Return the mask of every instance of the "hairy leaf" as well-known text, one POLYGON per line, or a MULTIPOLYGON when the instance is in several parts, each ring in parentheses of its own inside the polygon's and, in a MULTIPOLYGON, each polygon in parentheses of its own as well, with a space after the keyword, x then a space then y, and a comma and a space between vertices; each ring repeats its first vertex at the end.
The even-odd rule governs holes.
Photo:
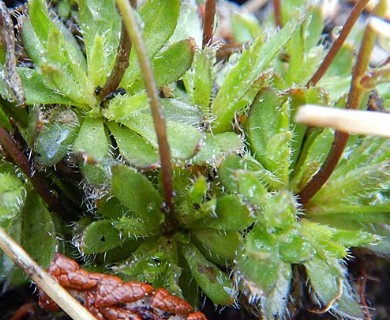
POLYGON ((180 247, 181 252, 185 258, 190 268, 190 270, 196 282, 203 291, 213 302, 215 304, 227 305, 233 303, 234 299, 234 291, 232 282, 226 274, 221 271, 218 267, 206 259, 196 247, 193 244, 189 243, 180 247))
MULTIPOLYGON (((175 43, 155 55, 151 62, 155 78, 156 84, 159 87, 169 84, 178 80, 191 66, 195 50, 194 46, 195 46, 193 39, 187 39, 175 43)), ((144 88, 144 84, 142 79, 137 79, 128 90, 131 92, 137 92, 144 88)))
POLYGON ((112 192, 121 202, 125 206, 133 213, 139 216, 145 216, 146 218, 150 217, 155 219, 160 222, 162 214, 160 210, 163 203, 161 196, 151 183, 147 179, 146 177, 131 168, 121 165, 112 167, 112 192))
POLYGON ((113 222, 110 220, 99 220, 91 223, 85 228, 82 234, 78 249, 85 254, 94 254, 107 251, 116 247, 120 246, 125 240, 119 230, 113 226, 113 222))
MULTIPOLYGON (((300 19, 294 19, 289 22, 282 30, 263 44, 263 39, 259 36, 253 43, 250 48, 244 51, 235 67, 229 73, 223 83, 212 105, 212 111, 217 116, 217 120, 213 124, 214 132, 220 132, 229 129, 231 121, 235 112, 240 110, 253 100, 256 95, 258 90, 251 90, 257 80, 258 81, 260 75, 280 51, 287 43, 298 27, 300 19)), ((264 85, 263 81, 260 80, 260 85, 264 85)))
MULTIPOLYGON (((175 30, 180 10, 180 0, 172 0, 168 3, 163 0, 147 0, 139 10, 139 13, 142 20, 142 26, 143 28, 142 33, 143 39, 146 39, 145 44, 146 50, 150 58, 153 58, 157 53, 166 43, 175 30)), ((133 51, 130 56, 130 62, 131 68, 128 68, 121 83, 121 86, 128 88, 136 79, 139 73, 139 67, 135 52, 133 51)))
POLYGON ((120 27, 120 18, 118 14, 113 1, 111 0, 98 1, 94 0, 78 0, 80 24, 82 30, 88 65, 88 75, 95 86, 99 85, 103 85, 114 63, 117 49, 119 43, 120 27))

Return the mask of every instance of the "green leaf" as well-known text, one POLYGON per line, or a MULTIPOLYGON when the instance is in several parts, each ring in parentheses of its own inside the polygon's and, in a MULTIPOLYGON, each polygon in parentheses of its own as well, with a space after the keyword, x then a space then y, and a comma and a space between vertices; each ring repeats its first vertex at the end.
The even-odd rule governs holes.
POLYGON ((180 246, 181 252, 188 264, 191 272, 195 280, 204 293, 212 300, 214 304, 227 305, 233 303, 235 295, 233 284, 229 277, 216 266, 205 258, 197 248, 191 243, 187 243, 180 246))
POLYGON ((113 67, 112 61, 116 54, 112 54, 112 51, 108 51, 105 46, 106 45, 105 41, 108 39, 108 34, 112 34, 112 32, 107 32, 105 36, 96 35, 90 52, 87 53, 91 54, 87 57, 88 61, 88 77, 90 80, 92 86, 96 88, 99 86, 101 87, 105 83, 108 78, 110 74, 110 67, 113 67))
MULTIPOLYGON (((25 18, 21 20, 22 30, 21 36, 25 50, 30 58, 34 63, 39 64, 41 61, 45 53, 44 40, 47 40, 48 35, 48 31, 47 27, 51 26, 51 21, 45 20, 49 17, 45 13, 43 18, 47 23, 43 23, 42 28, 38 29, 38 32, 45 29, 45 39, 39 38, 38 34, 35 32, 34 27, 30 19, 25 18)), ((38 1, 38 4, 43 5, 42 1, 38 1)), ((47 9, 43 9, 44 12, 47 9)))
POLYGON ((160 237, 158 238, 155 237, 145 240, 125 263, 118 266, 116 270, 125 275, 130 280, 134 280, 151 283, 156 288, 165 288, 176 294, 180 297, 182 297, 182 293, 178 283, 181 273, 181 269, 177 264, 177 246, 175 241, 171 238, 160 237))
POLYGON ((296 164, 290 184, 292 189, 296 192, 299 192, 311 179, 314 174, 316 174, 325 160, 330 150, 334 137, 334 132, 330 129, 310 129, 308 133, 304 144, 300 151, 298 162, 296 164))
MULTIPOLYGON (((308 104, 328 105, 328 95, 326 91, 319 87, 302 88, 298 87, 289 88, 290 108, 291 110, 290 119, 294 119, 297 110, 301 105, 308 104)), ((302 151, 302 144, 307 130, 307 126, 290 122, 290 130, 293 130, 294 137, 291 143, 291 147, 292 151, 290 169, 294 168, 297 162, 299 157, 301 162, 302 155, 305 151, 302 151)), ((301 165, 296 168, 301 170, 301 165)), ((309 139, 306 136, 305 140, 309 139)))
MULTIPOLYGON (((27 278, 18 267, 16 267, 12 260, 1 250, 0 253, 0 281, 7 281, 8 284, 14 285, 18 285, 25 284, 27 278)), ((21 217, 19 216, 18 218, 10 220, 0 222, 0 224, 6 231, 10 235, 12 235, 13 240, 20 244, 21 242, 22 228, 21 217)))
MULTIPOLYGON (((193 156, 197 150, 202 136, 198 129, 190 125, 177 121, 167 120, 168 141, 171 148, 172 156, 176 158, 187 159, 193 156)), ((123 124, 137 133, 147 140, 154 148, 158 148, 157 140, 153 120, 150 113, 143 113, 132 117, 125 121, 122 121, 123 124)))
POLYGON ((244 156, 241 161, 241 169, 250 171, 255 174, 264 186, 267 186, 270 191, 276 191, 285 188, 285 183, 278 177, 275 174, 268 170, 251 155, 247 153, 244 156))
MULTIPOLYGON (((187 39, 175 43, 171 45, 164 50, 159 52, 151 61, 157 87, 169 84, 176 81, 191 67, 195 49, 195 44, 193 39, 187 39)), ((128 90, 131 92, 138 92, 144 88, 144 84, 143 79, 137 79, 128 90)))
POLYGON ((26 189, 23 183, 14 173, 8 172, 2 172, 0 175, 0 224, 6 223, 6 221, 12 221, 21 211, 24 205, 27 193, 26 189))
MULTIPOLYGON (((143 28, 142 32, 142 36, 145 41, 145 45, 149 58, 153 58, 157 53, 167 42, 175 30, 180 10, 181 0, 172 0, 168 3, 164 0, 147 0, 139 10, 139 13, 142 19, 142 24, 143 28)), ((132 50, 130 57, 130 64, 133 68, 128 68, 121 83, 124 88, 128 88, 136 79, 139 73, 139 67, 135 52, 132 50)))
POLYGON ((313 214, 323 214, 353 211, 354 212, 378 212, 378 207, 386 207, 390 202, 388 198, 384 195, 390 187, 390 142, 388 139, 374 138, 366 138, 359 141, 351 147, 352 151, 346 150, 345 154, 348 154, 348 159, 343 159, 335 170, 327 183, 315 196, 311 201, 315 208, 313 214))
MULTIPOLYGON (((110 176, 110 167, 113 162, 113 160, 109 158, 106 158, 97 163, 88 163, 82 162, 79 164, 80 170, 85 181, 89 185, 96 188, 104 189, 109 186, 110 176)), ((88 155, 83 158, 88 162, 88 155)))
MULTIPOLYGON (((44 80, 41 74, 37 70, 21 67, 17 67, 17 71, 22 81, 23 89, 25 93, 27 105, 40 104, 71 104, 74 102, 69 98, 64 96, 58 92, 58 90, 51 88, 44 80)), ((5 80, 0 77, 0 94, 4 97, 8 97, 6 90, 6 84, 5 80)))
POLYGON ((107 119, 112 120, 119 122, 129 119, 132 115, 148 108, 149 108, 149 104, 148 97, 146 92, 141 92, 131 96, 127 94, 123 95, 118 95, 113 99, 109 102, 108 108, 103 110, 103 114, 107 119))
POLYGON ((202 228, 198 229, 192 229, 191 233, 193 241, 197 244, 198 248, 213 262, 219 264, 225 265, 227 260, 232 261, 234 258, 239 246, 241 238, 240 234, 236 231, 221 231, 209 228, 202 228))
POLYGON ((209 228, 212 228, 223 231, 241 231, 249 227, 255 220, 255 218, 253 214, 238 195, 233 194, 220 197, 217 199, 216 216, 214 217, 208 217, 196 223, 199 225, 201 223, 209 228))
POLYGON ((345 97, 348 93, 350 89, 351 78, 350 74, 349 76, 333 77, 328 77, 322 78, 318 85, 325 89, 329 94, 329 100, 332 101, 336 102, 341 99, 345 99, 345 97))
POLYGON ((266 89, 258 96, 251 108, 248 123, 248 137, 254 157, 268 170, 272 172, 278 179, 287 184, 289 177, 290 153, 291 152, 290 145, 292 138, 292 134, 289 130, 289 108, 285 102, 285 98, 279 93, 271 89, 266 89))
POLYGON ((229 193, 234 193, 238 191, 238 187, 237 180, 235 175, 235 171, 241 169, 241 159, 238 155, 234 154, 230 154, 225 158, 219 166, 218 169, 219 173, 219 177, 224 187, 229 193))
POLYGON ((181 3, 179 0, 173 0, 168 3, 163 0, 147 0, 139 10, 139 12, 143 22, 143 37, 146 41, 145 46, 150 57, 153 57, 155 53, 157 53, 167 41, 173 33, 176 27, 179 15, 181 3))
POLYGON ((260 86, 264 84, 264 79, 259 78, 260 75, 287 43, 299 25, 301 19, 297 18, 290 21, 282 30, 272 37, 264 44, 262 38, 258 37, 251 46, 250 48, 244 51, 235 67, 230 72, 227 76, 218 92, 212 105, 212 111, 216 116, 216 120, 213 124, 214 132, 219 132, 228 130, 230 126, 230 122, 233 118, 235 112, 241 109, 251 102, 255 97, 260 86), (253 84, 257 82, 261 82, 255 85, 253 84))
POLYGON ((212 68, 215 58, 215 54, 212 48, 207 46, 201 51, 196 51, 192 68, 183 78, 185 85, 187 91, 190 97, 193 104, 198 106, 205 114, 209 113, 209 108, 214 77, 213 78, 212 68))
POLYGON ((85 228, 81 236, 81 240, 79 242, 78 249, 85 254, 94 254, 107 251, 119 246, 125 241, 121 233, 118 229, 113 226, 113 222, 110 220, 99 220, 91 223, 85 228))
POLYGON ((310 215, 310 221, 315 222, 335 228, 343 231, 347 230, 352 232, 352 234, 356 240, 360 241, 359 246, 363 246, 373 251, 379 253, 386 254, 390 254, 390 231, 388 227, 390 204, 386 208, 379 206, 377 213, 372 213, 368 214, 366 213, 372 211, 372 208, 367 208, 366 212, 359 212, 361 213, 346 211, 348 212, 333 213, 326 215, 310 215), (361 239, 360 232, 365 232, 361 239), (381 239, 376 238, 381 236, 381 239), (362 240, 364 239, 369 241, 362 240))
POLYGON ((88 76, 95 85, 103 85, 114 63, 117 49, 119 42, 119 38, 121 22, 115 6, 114 1, 110 0, 96 1, 98 0, 78 0, 80 25, 83 35, 88 65, 88 76))
POLYGON ((190 187, 187 193, 188 198, 192 204, 201 204, 204 200, 205 199, 208 188, 207 179, 203 176, 202 175, 198 177, 190 187))
POLYGON ((114 227, 129 238, 132 239, 136 239, 140 237, 148 237, 154 235, 160 234, 160 226, 163 221, 163 215, 160 215, 159 219, 155 216, 149 216, 144 214, 142 217, 138 215, 130 216, 132 215, 126 215, 119 218, 118 220, 113 222, 114 227))
POLYGON ((114 137, 119 149, 119 152, 130 165, 141 168, 148 168, 158 166, 159 162, 159 155, 154 147, 149 144, 146 140, 136 133, 126 127, 122 127, 115 123, 111 122, 107 124, 109 128, 114 137))
POLYGON ((352 292, 352 290, 346 278, 346 270, 341 264, 343 263, 338 260, 332 260, 330 259, 326 262, 319 259, 314 259, 304 264, 311 284, 315 293, 320 300, 323 306, 327 306, 329 303, 333 302, 331 310, 336 313, 344 317, 355 319, 364 319, 364 313, 359 303, 356 294, 352 292), (341 297, 337 299, 340 295, 341 292, 341 297))
POLYGON ((98 212, 104 219, 107 219, 114 220, 126 215, 126 213, 130 210, 121 204, 121 202, 114 196, 109 195, 96 200, 96 204, 98 212))
POLYGON ((207 134, 205 141, 196 155, 192 160, 195 164, 199 165, 204 164, 211 165, 215 165, 223 159, 227 154, 242 151, 243 147, 243 142, 241 137, 236 134, 232 132, 224 132, 226 133, 214 134, 207 134))
POLYGON ((278 240, 275 235, 267 232, 261 225, 257 225, 246 237, 242 246, 238 251, 237 256, 237 268, 238 274, 245 285, 248 284, 253 287, 254 291, 251 293, 257 296, 268 295, 275 289, 279 274, 279 266, 284 263, 280 260, 278 250, 278 240))
POLYGON ((243 10, 239 13, 232 11, 231 17, 231 21, 234 40, 236 42, 242 42, 251 41, 257 37, 261 35, 261 27, 257 18, 252 14, 246 12, 243 10))
POLYGON ((64 158, 68 152, 72 151, 72 146, 79 129, 79 124, 77 116, 72 110, 68 109, 60 110, 62 109, 54 109, 47 120, 47 122, 39 133, 36 141, 34 147, 36 154, 36 159, 38 163, 44 166, 52 166, 64 158))
MULTIPOLYGON (((67 105, 72 104, 72 100, 68 97, 66 97, 58 92, 59 91, 50 87, 44 80, 41 74, 37 70, 19 67, 17 70, 21 78, 26 97, 26 105, 41 104, 65 104, 67 105)), ((2 85, 0 85, 0 94, 1 90, 2 85)), ((1 84, 1 78, 0 81, 1 84)))
POLYGON ((52 21, 49 17, 45 1, 39 0, 31 0, 29 4, 30 21, 26 19, 22 30, 22 37, 27 51, 33 60, 40 68, 40 72, 48 86, 64 95, 73 101, 73 104, 83 108, 89 107, 95 103, 95 98, 93 95, 93 89, 85 73, 86 65, 84 57, 79 46, 71 33, 58 21, 52 21))
MULTIPOLYGON (((236 178, 243 174, 243 180, 246 179, 246 174, 252 177, 247 177, 249 182, 253 180, 252 184, 259 184, 260 186, 259 192, 263 193, 265 188, 271 191, 275 191, 284 188, 285 184, 280 180, 271 172, 267 170, 255 159, 248 153, 241 157, 232 154, 227 156, 222 162, 219 169, 219 176, 225 187, 227 187, 229 192, 236 192, 239 185, 239 180, 236 178)), ((249 195, 243 191, 250 199, 254 195, 249 195)), ((246 184, 245 180, 240 183, 242 183, 246 184)))
POLYGON ((48 42, 49 44, 43 61, 40 62, 40 71, 46 82, 51 88, 55 89, 65 96, 70 98, 74 104, 82 108, 89 108, 95 104, 96 100, 93 94, 93 87, 89 81, 86 74, 81 65, 77 63, 71 53, 67 48, 66 41, 62 36, 59 30, 53 28, 53 32, 49 36, 48 42))
POLYGON ((370 244, 379 243, 380 237, 374 234, 362 231, 360 229, 354 230, 338 229, 310 221, 306 219, 301 219, 302 233, 308 241, 310 241, 319 256, 324 259, 340 258, 345 258, 347 255, 349 247, 355 247, 370 244))
POLYGON ((186 198, 183 200, 178 202, 178 213, 177 217, 179 221, 183 224, 185 224, 187 228, 195 228, 199 226, 201 222, 200 219, 208 217, 211 215, 215 215, 216 205, 216 199, 214 198, 201 204, 193 203, 190 199, 186 198))
MULTIPOLYGON (((71 32, 56 18, 52 19, 50 18, 47 6, 45 0, 32 0, 28 2, 30 21, 37 38, 41 45, 45 48, 46 52, 42 52, 39 54, 48 54, 55 59, 53 61, 60 62, 62 57, 61 51, 50 52, 51 39, 50 38, 54 32, 58 34, 60 43, 64 44, 63 50, 66 50, 69 54, 72 61, 77 65, 81 66, 82 70, 86 70, 86 64, 84 56, 80 47, 71 32)), ((36 47, 37 43, 33 43, 35 39, 28 39, 28 37, 24 37, 23 40, 26 46, 36 47)), ((24 26, 21 31, 24 32, 24 26)))
POLYGON ((207 178, 201 175, 196 178, 194 178, 192 173, 185 168, 181 167, 175 167, 173 170, 173 183, 175 194, 176 217, 181 224, 187 224, 209 215, 209 211, 205 210, 202 210, 203 204, 205 200, 208 189, 208 185, 207 178))
POLYGON ((277 270, 278 274, 274 289, 266 296, 260 298, 261 312, 264 318, 268 320, 277 319, 282 319, 285 314, 287 310, 287 306, 289 298, 289 294, 291 289, 292 274, 291 265, 279 261, 278 269, 277 270))
POLYGON ((314 73, 321 62, 320 58, 323 54, 323 46, 318 44, 320 41, 321 34, 324 27, 322 9, 318 6, 312 6, 305 9, 306 15, 305 19, 286 47, 286 53, 289 58, 287 69, 284 62, 280 60, 277 61, 276 66, 280 74, 282 79, 286 86, 290 86, 296 84, 300 84, 304 85, 314 73))
POLYGON ((239 193, 244 196, 246 200, 247 200, 252 204, 260 208, 265 204, 269 197, 266 187, 263 182, 259 180, 255 173, 249 171, 243 170, 235 170, 234 175, 238 188, 239 193))
POLYGON ((191 37, 195 40, 198 47, 201 47, 202 43, 202 18, 199 14, 199 7, 197 3, 186 1, 181 1, 181 6, 179 16, 177 22, 176 28, 173 34, 168 41, 172 42, 179 41, 191 37))
POLYGON ((131 168, 120 165, 112 167, 112 194, 116 196, 121 202, 125 206, 133 213, 139 216, 149 217, 160 221, 162 215, 161 208, 163 204, 163 200, 158 192, 145 176, 131 168))
POLYGON ((0 46, 0 70, 3 70, 3 65, 5 64, 6 58, 6 51, 4 43, 1 43, 0 46))
POLYGON ((31 257, 39 263, 42 267, 47 268, 53 259, 58 244, 57 241, 57 236, 52 215, 47 208, 46 205, 37 193, 33 191, 30 191, 26 199, 25 205, 22 214, 22 235, 21 242, 24 249, 29 253, 31 257))
POLYGON ((160 100, 161 102, 166 120, 168 120, 181 122, 195 127, 200 129, 202 124, 203 116, 196 107, 186 102, 181 99, 169 98, 165 98, 160 100))
POLYGON ((90 156, 92 161, 101 161, 108 153, 109 147, 104 125, 102 118, 97 118, 90 116, 85 117, 80 129, 80 131, 74 143, 73 150, 75 153, 79 153, 86 157, 90 156))
MULTIPOLYGON (((9 119, 5 112, 4 112, 2 104, 0 102, 0 126, 2 127, 8 131, 12 131, 12 127, 10 123, 9 119)), ((0 88, 1 86, 1 78, 0 80, 0 88)), ((0 93, 1 95, 1 91, 0 93)))
POLYGON ((104 126, 103 118, 92 115, 87 115, 84 119, 77 137, 73 146, 73 151, 83 161, 80 161, 80 170, 87 183, 95 187, 102 188, 106 187, 110 180, 110 166, 114 160, 109 155, 109 139, 104 126))
POLYGON ((367 227, 372 224, 385 224, 388 222, 390 209, 390 202, 389 204, 383 205, 379 204, 375 206, 377 210, 373 210, 372 206, 361 206, 359 210, 356 210, 357 206, 352 206, 349 208, 343 206, 343 209, 347 209, 347 211, 332 212, 328 214, 316 214, 315 208, 313 208, 313 212, 309 210, 308 218, 310 218, 310 221, 316 222, 333 227, 339 228, 341 225, 340 229, 359 230, 363 227, 362 222, 366 228, 367 227), (348 224, 349 221, 352 224, 348 224))
MULTIPOLYGON (((105 266, 114 264, 124 260, 128 258, 130 253, 134 252, 140 245, 143 241, 143 239, 122 239, 121 245, 110 250, 100 253, 96 254, 94 261, 102 267, 105 266)), ((103 272, 107 272, 107 268, 104 268, 103 272)))
POLYGON ((300 229, 301 231, 300 224, 296 224, 291 230, 287 230, 285 234, 279 236, 279 242, 280 240, 279 248, 279 252, 282 260, 287 263, 295 264, 302 263, 309 260, 313 258, 315 251, 310 241, 305 236, 301 234, 300 229))
POLYGON ((338 78, 345 77, 349 77, 351 73, 354 61, 354 52, 353 54, 354 48, 349 44, 345 42, 338 52, 335 57, 325 74, 323 79, 320 83, 327 81, 333 81, 338 78))

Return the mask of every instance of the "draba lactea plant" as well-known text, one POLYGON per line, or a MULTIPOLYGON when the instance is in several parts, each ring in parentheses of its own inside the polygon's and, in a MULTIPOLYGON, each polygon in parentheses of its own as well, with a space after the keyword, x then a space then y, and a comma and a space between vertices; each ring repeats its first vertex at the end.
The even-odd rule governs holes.
MULTIPOLYGON (((117 275, 125 281, 144 281, 156 288, 164 288, 200 307, 200 293, 217 305, 233 305, 244 295, 250 310, 259 313, 263 319, 281 319, 294 316, 303 307, 314 313, 330 313, 348 319, 364 319, 369 314, 348 275, 345 261, 351 258, 351 247, 362 247, 375 253, 389 254, 390 174, 390 140, 376 137, 350 136, 338 163, 327 182, 310 196, 306 194, 318 172, 327 167, 328 159, 337 146, 339 134, 331 129, 315 129, 293 122, 298 106, 310 103, 340 109, 351 102, 350 91, 357 92, 353 108, 366 109, 368 96, 382 96, 384 108, 389 104, 388 72, 370 82, 369 86, 355 86, 356 74, 352 72, 354 61, 366 68, 355 54, 361 40, 361 52, 372 52, 367 37, 375 38, 375 33, 367 27, 363 37, 357 33, 344 43, 320 81, 310 81, 328 51, 329 43, 323 39, 324 17, 320 6, 299 1, 283 1, 282 12, 284 27, 275 29, 271 17, 265 17, 261 25, 252 15, 226 3, 214 39, 202 44, 202 17, 207 22, 209 1, 204 16, 195 1, 165 0, 147 0, 131 11, 139 27, 160 96, 159 101, 166 125, 171 161, 168 169, 162 165, 161 132, 155 130, 154 115, 150 108, 151 94, 144 88, 149 81, 137 54, 139 44, 128 30, 128 15, 119 12, 113 0, 53 1, 49 5, 43 0, 29 0, 26 9, 17 14, 17 31, 2 4, 0 56, 0 152, 0 225, 11 235, 44 267, 48 267, 56 251, 81 254, 87 262, 84 267, 117 275), (226 41, 244 43, 226 55, 226 41), (174 194, 165 192, 170 179, 174 194)), ((26 281, 25 276, 0 252, 0 279, 12 285, 26 281)), ((381 1, 377 14, 384 10, 381 1)))

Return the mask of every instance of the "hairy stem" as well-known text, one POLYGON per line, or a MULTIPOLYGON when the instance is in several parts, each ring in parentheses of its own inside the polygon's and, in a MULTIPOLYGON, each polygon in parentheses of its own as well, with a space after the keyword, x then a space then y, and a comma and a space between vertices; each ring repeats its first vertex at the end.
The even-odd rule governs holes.
POLYGON ((122 15, 130 38, 136 51, 140 65, 144 82, 150 101, 151 110, 152 114, 159 147, 160 158, 162 170, 162 177, 164 192, 164 197, 168 211, 166 213, 168 221, 173 222, 174 218, 173 188, 172 179, 171 156, 170 149, 167 137, 167 132, 166 123, 159 99, 156 85, 150 61, 147 53, 137 24, 133 12, 133 10, 127 0, 117 0, 118 7, 122 15))
POLYGON ((275 24, 278 28, 282 28, 283 26, 282 15, 281 4, 281 0, 272 0, 274 17, 275 24))
MULTIPOLYGON (((352 77, 350 89, 346 106, 346 109, 357 109, 361 104, 365 90, 361 84, 361 80, 365 73, 369 65, 369 60, 375 42, 376 34, 368 24, 365 31, 354 68, 352 73, 352 77)), ((324 163, 320 169, 312 178, 304 188, 298 193, 301 200, 301 204, 305 206, 310 200, 326 182, 335 168, 343 152, 348 140, 349 134, 337 131, 335 131, 335 137, 330 151, 324 163)), ((382 16, 386 10, 386 0, 381 0, 378 5, 376 12, 378 16, 382 16)))
POLYGON ((315 86, 320 80, 328 69, 342 45, 344 43, 352 28, 358 19, 361 13, 364 9, 369 0, 359 0, 352 10, 345 23, 339 35, 332 45, 324 59, 321 64, 317 70, 308 82, 307 81, 306 87, 315 86))
POLYGON ((203 31, 203 36, 202 47, 204 48, 205 46, 210 44, 213 36, 214 21, 216 10, 216 1, 214 0, 206 0, 205 9, 205 13, 203 31))
POLYGON ((34 172, 27 158, 16 141, 13 138, 7 130, 0 126, 0 143, 4 150, 11 159, 22 171, 30 180, 34 188, 41 197, 48 205, 51 209, 55 211, 62 216, 68 219, 74 218, 74 213, 70 209, 63 205, 55 195, 53 191, 48 182, 42 174, 38 172, 34 172))
POLYGON ((0 247, 41 289, 63 310, 74 320, 97 320, 92 315, 63 288, 59 284, 59 283, 48 274, 30 257, 26 251, 21 247, 0 227, 0 247))

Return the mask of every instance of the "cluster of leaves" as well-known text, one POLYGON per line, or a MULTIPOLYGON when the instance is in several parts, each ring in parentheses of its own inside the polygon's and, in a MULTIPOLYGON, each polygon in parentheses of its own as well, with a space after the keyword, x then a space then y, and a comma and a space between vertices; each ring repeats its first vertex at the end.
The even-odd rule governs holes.
MULTIPOLYGON (((303 266, 310 285, 321 305, 346 318, 359 319, 365 317, 344 265, 350 248, 362 246, 384 254, 390 253, 388 229, 390 206, 389 194, 390 174, 390 143, 386 139, 357 137, 351 138, 342 160, 327 183, 303 208, 296 196, 318 170, 332 145, 333 133, 331 129, 310 129, 294 123, 293 117, 300 104, 311 103, 331 106, 343 106, 348 92, 353 58, 352 47, 345 45, 320 83, 308 89, 305 85, 317 68, 325 51, 321 38, 323 20, 320 7, 305 5, 301 11, 293 1, 283 3, 285 27, 272 34, 266 33, 268 20, 262 26, 252 17, 231 10, 231 26, 234 39, 252 41, 246 49, 224 61, 216 61, 218 46, 201 47, 201 20, 196 6, 191 1, 169 0, 148 0, 137 10, 142 33, 161 97, 172 155, 172 176, 175 193, 173 212, 168 212, 164 205, 158 146, 152 118, 135 51, 131 51, 128 67, 119 86, 126 89, 110 99, 100 97, 96 88, 104 85, 115 63, 121 31, 121 19, 112 0, 78 0, 76 11, 68 1, 58 2, 63 18, 77 23, 82 39, 75 37, 59 18, 53 16, 44 0, 29 0, 28 15, 19 16, 21 43, 31 62, 16 67, 25 95, 26 109, 14 107, 12 92, 6 79, 5 46, 0 46, 0 68, 1 125, 11 131, 9 116, 14 117, 19 131, 28 145, 36 170, 44 171, 61 197, 69 199, 81 209, 71 227, 49 210, 25 175, 3 156, 0 168, 0 225, 16 238, 43 266, 47 266, 60 242, 58 235, 69 238, 81 254, 94 256, 94 267, 115 272, 127 280, 147 281, 155 287, 163 287, 195 304, 199 304, 198 288, 217 305, 233 304, 239 291, 245 293, 266 319, 282 318, 293 303, 289 298, 293 283, 306 283, 293 272, 299 266, 303 266), (63 167, 80 170, 80 179, 61 178, 63 167), (87 205, 80 204, 80 191, 87 205)), ((0 279, 18 284, 23 278, 4 255, 0 255, 0 279)))

